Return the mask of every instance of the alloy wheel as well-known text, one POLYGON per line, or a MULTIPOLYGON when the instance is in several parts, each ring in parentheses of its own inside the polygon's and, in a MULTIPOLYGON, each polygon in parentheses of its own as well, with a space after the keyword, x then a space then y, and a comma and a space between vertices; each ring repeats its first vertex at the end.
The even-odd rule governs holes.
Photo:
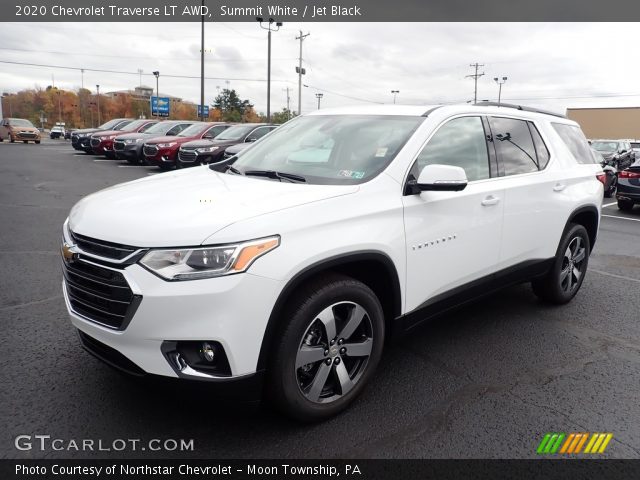
POLYGON ((586 265, 586 247, 581 237, 574 237, 569 244, 564 254, 562 266, 560 273, 560 286, 563 291, 569 293, 577 288, 584 273, 586 265))
POLYGON ((369 313, 359 304, 345 301, 334 304, 321 311, 311 322, 301 339, 296 357, 295 373, 300 391, 310 401, 316 403, 329 403, 338 400, 354 388, 366 369, 373 345, 373 330, 369 313))

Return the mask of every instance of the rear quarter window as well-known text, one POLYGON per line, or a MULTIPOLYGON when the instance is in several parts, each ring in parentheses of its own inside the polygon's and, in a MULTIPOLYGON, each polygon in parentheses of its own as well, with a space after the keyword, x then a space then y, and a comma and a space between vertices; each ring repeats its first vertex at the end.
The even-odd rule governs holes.
POLYGON ((577 162, 581 164, 592 164, 596 163, 595 159, 591 151, 587 140, 580 128, 576 126, 572 125, 556 123, 551 124, 570 151, 577 162))

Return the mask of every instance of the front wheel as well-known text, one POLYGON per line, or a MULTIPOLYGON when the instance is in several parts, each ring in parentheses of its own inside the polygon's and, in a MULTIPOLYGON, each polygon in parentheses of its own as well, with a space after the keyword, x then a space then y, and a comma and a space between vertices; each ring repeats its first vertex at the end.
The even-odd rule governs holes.
POLYGON ((569 302, 576 294, 580 288, 586 274, 590 252, 590 242, 588 234, 583 225, 571 224, 562 237, 553 265, 548 273, 543 277, 533 280, 532 285, 535 294, 542 300, 556 304, 564 304, 569 302))
POLYGON ((35 143, 35 144, 39 144, 42 142, 40 140, 36 140, 35 143))
POLYGON ((355 279, 340 275, 331 275, 321 280, 310 283, 295 294, 291 301, 282 321, 283 326, 273 344, 273 357, 268 370, 270 398, 277 408, 287 415, 301 421, 320 421, 335 415, 347 407, 361 392, 373 374, 381 356, 384 339, 384 316, 379 300, 370 288, 355 279))

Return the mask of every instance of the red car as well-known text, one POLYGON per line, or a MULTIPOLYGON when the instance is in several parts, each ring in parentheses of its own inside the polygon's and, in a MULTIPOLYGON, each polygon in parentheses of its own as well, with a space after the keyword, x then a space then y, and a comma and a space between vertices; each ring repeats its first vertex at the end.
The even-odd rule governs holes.
POLYGON ((143 132, 158 122, 157 120, 142 119, 133 121, 127 125, 121 130, 116 130, 100 131, 91 135, 90 144, 93 154, 100 155, 104 154, 107 158, 114 159, 116 158, 113 148, 113 140, 119 135, 131 133, 139 133, 143 132))
POLYGON ((143 151, 147 164, 153 166, 157 166, 164 171, 175 167, 178 153, 181 144, 191 141, 201 139, 212 139, 224 130, 220 125, 227 125, 220 122, 197 122, 181 132, 177 136, 165 137, 156 137, 144 143, 143 151))

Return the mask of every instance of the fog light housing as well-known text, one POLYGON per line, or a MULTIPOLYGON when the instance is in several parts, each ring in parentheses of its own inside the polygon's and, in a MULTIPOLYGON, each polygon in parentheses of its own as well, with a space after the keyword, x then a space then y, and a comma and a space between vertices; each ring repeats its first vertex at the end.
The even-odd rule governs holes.
POLYGON ((178 376, 183 377, 214 378, 231 376, 231 369, 224 349, 220 342, 208 340, 201 340, 199 341, 167 341, 163 342, 161 349, 164 356, 178 376))

